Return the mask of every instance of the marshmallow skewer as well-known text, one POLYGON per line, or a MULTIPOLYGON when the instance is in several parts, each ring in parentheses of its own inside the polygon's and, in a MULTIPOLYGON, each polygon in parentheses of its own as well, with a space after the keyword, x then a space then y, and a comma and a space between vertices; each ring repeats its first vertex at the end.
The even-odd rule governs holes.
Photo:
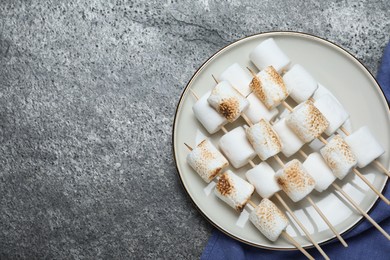
MULTIPOLYGON (((240 211, 244 207, 247 202, 255 209, 257 207, 255 203, 248 198, 253 194, 254 187, 240 178, 235 176, 232 172, 228 171, 223 174, 221 178, 220 177, 216 175, 211 176, 211 179, 219 179, 219 183, 223 177, 227 179, 222 180, 222 194, 217 193, 216 195, 221 199, 231 206, 240 211), (224 193, 224 187, 227 191, 231 191, 231 187, 224 182, 232 181, 237 185, 235 186, 242 187, 245 191, 245 189, 250 191, 245 194, 240 196, 240 201, 245 201, 239 205, 234 205, 237 199, 227 197, 224 193), (234 178, 233 181, 229 179, 234 178)), ((289 241, 309 259, 315 259, 298 243, 284 230, 280 234, 287 240, 289 241)), ((184 143, 187 148, 192 152, 195 150, 192 147, 185 143, 184 143)), ((201 176, 204 181, 209 182, 202 176, 201 176)), ((274 239, 275 234, 272 234, 272 235, 274 239)), ((202 145, 205 140, 199 145, 202 145)), ((259 229, 262 233, 264 232, 260 229, 259 229)), ((288 220, 284 217, 285 221, 288 220)), ((209 149, 209 147, 205 149, 209 149)), ((197 171, 198 172, 199 168, 197 171)))
MULTIPOLYGON (((285 202, 282 197, 278 194, 276 194, 277 199, 281 202, 284 207, 290 214, 294 220, 302 230, 305 234, 309 240, 316 248, 321 254, 325 259, 330 259, 318 244, 313 238, 308 231, 296 216, 295 214, 285 202)), ((198 96, 194 91, 190 89, 191 92, 195 99, 199 100, 198 96)), ((252 160, 249 160, 249 164, 254 168, 256 166, 252 160)), ((221 129, 225 134, 228 133, 228 132, 225 127, 222 126, 221 129)), ((246 114, 241 114, 242 117, 243 115, 244 120, 246 119, 248 120, 245 115, 246 114)), ((192 150, 192 148, 186 144, 185 144, 189 150, 192 150)), ((213 75, 214 80, 218 85, 218 82, 213 75)))
MULTIPOLYGON (((336 184, 333 182, 332 181, 332 186, 343 195, 345 199, 354 206, 356 210, 362 214, 371 224, 375 227, 389 240, 390 240, 390 236, 383 228, 379 226, 379 224, 374 221, 357 203, 343 190, 336 184)), ((299 152, 306 160, 308 157, 308 155, 304 152, 301 150, 299 152)))
MULTIPOLYGON (((361 174, 359 170, 355 169, 357 168, 355 166, 352 170, 359 178, 369 186, 371 190, 375 192, 387 205, 390 205, 390 201, 380 192, 369 182, 367 178, 363 177, 365 176, 361 174)), ((293 110, 290 105, 288 105, 284 100, 282 103, 285 108, 291 112, 293 111, 293 110)), ((324 144, 327 145, 328 143, 328 141, 321 136, 320 134, 317 138, 324 144)))

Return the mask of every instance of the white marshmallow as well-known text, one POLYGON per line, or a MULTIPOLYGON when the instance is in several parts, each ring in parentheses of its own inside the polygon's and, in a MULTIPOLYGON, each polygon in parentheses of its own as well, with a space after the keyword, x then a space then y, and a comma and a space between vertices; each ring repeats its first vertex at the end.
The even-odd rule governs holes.
POLYGON ((264 41, 257 46, 249 55, 250 60, 252 61, 259 70, 261 70, 268 66, 272 66, 279 72, 286 68, 291 62, 284 52, 280 49, 272 38, 271 38, 264 41))
POLYGON ((275 204, 271 201, 267 199, 263 199, 257 207, 251 212, 250 216, 250 220, 255 226, 255 227, 259 229, 262 234, 270 240, 275 241, 285 229, 289 223, 287 218, 283 212, 279 210, 275 204))
POLYGON ((303 165, 307 172, 312 176, 315 181, 315 189, 319 192, 321 192, 325 190, 334 182, 336 178, 329 167, 328 167, 326 163, 319 153, 315 152, 311 154, 310 154, 304 162, 303 165))
POLYGON ((343 107, 333 95, 329 94, 324 94, 314 102, 314 104, 318 109, 325 117, 329 123, 329 125, 324 132, 329 136, 333 134, 338 128, 340 128, 349 117, 348 113, 347 113, 343 107))
POLYGON ((266 160, 270 157, 275 155, 281 151, 282 145, 278 136, 276 132, 272 128, 269 122, 262 119, 259 122, 247 128, 246 129, 247 138, 254 148, 261 160, 266 160))
POLYGON ((280 188, 275 179, 275 172, 266 162, 262 162, 262 163, 247 171, 245 175, 248 180, 255 188, 257 193, 263 198, 268 198, 273 196, 276 192, 280 191, 280 188))
POLYGON ((318 86, 317 81, 300 65, 296 63, 283 77, 283 79, 287 88, 290 93, 290 96, 298 103, 304 102, 311 97, 316 90, 318 86))
POLYGON ((222 136, 219 141, 219 146, 222 151, 228 159, 231 164, 236 168, 239 168, 247 164, 249 160, 253 159, 257 155, 246 137, 246 133, 243 127, 239 126, 222 136))
POLYGON ((211 90, 204 95, 194 104, 192 108, 195 116, 198 120, 210 134, 213 134, 220 130, 227 122, 226 118, 221 115, 211 106, 210 105, 207 100, 211 93, 211 90))
POLYGON ((312 101, 309 100, 305 102, 298 105, 286 118, 286 123, 289 128, 305 143, 310 142, 315 138, 320 137, 321 133, 325 131, 329 124, 325 117, 321 113, 318 109, 314 106, 312 101))
POLYGON ((381 145, 376 139, 367 126, 362 127, 345 138, 345 142, 347 143, 354 154, 357 158, 358 162, 358 167, 362 168, 366 166, 374 160, 383 154, 385 151, 381 145))
POLYGON ((319 83, 318 82, 318 87, 314 94, 313 94, 312 98, 315 100, 317 100, 321 97, 326 94, 328 94, 332 95, 332 94, 326 87, 319 83))
POLYGON ((301 148, 304 144, 298 136, 287 126, 285 118, 282 118, 273 125, 273 128, 277 133, 281 141, 282 145, 282 153, 287 157, 288 157, 294 154, 301 149, 301 148))
POLYGON ((247 110, 245 111, 245 115, 249 118, 252 123, 256 123, 260 121, 260 119, 264 119, 267 121, 272 121, 276 116, 279 112, 277 108, 274 108, 270 110, 258 99, 254 93, 251 93, 247 98, 250 104, 247 110))
POLYGON ((250 87, 253 92, 263 103, 266 107, 270 110, 278 106, 281 102, 287 98, 289 93, 286 88, 282 78, 274 68, 270 66, 259 72, 252 80, 250 84, 250 87))
POLYGON ((357 160, 355 156, 351 150, 346 142, 338 134, 327 143, 320 151, 321 154, 325 161, 331 169, 333 173, 337 178, 342 179, 346 176, 351 169, 357 164, 357 160))
POLYGON ((209 104, 213 107, 230 122, 234 122, 249 105, 249 102, 236 90, 226 81, 222 81, 215 86, 212 90, 210 95, 208 99, 209 104))
POLYGON ((227 81, 237 90, 244 96, 247 96, 251 91, 249 87, 249 85, 252 79, 252 77, 249 71, 245 69, 242 68, 238 63, 234 63, 221 73, 220 78, 219 76, 219 81, 227 81))
POLYGON ((282 169, 278 170, 275 176, 277 182, 283 191, 295 202, 296 202, 302 199, 307 195, 314 189, 315 185, 315 180, 308 174, 306 170, 301 163, 297 159, 293 159, 285 165, 282 169))
POLYGON ((214 191, 217 196, 218 197, 225 202, 230 206, 234 208, 238 211, 242 211, 246 204, 250 198, 254 191, 254 186, 249 183, 236 175, 232 171, 228 170, 222 174, 219 179, 214 191))
POLYGON ((223 168, 227 167, 229 163, 226 159, 209 140, 205 139, 198 145, 188 154, 186 158, 188 163, 202 178, 205 182, 209 183, 213 179, 221 172, 223 168))

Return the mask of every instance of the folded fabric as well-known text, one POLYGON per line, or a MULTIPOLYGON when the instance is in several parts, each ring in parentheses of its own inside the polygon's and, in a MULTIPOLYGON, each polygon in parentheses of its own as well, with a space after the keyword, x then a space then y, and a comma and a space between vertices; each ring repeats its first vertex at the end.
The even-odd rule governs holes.
MULTIPOLYGON (((390 242, 375 228, 368 221, 364 219, 356 228, 343 235, 348 244, 348 248, 343 247, 341 243, 337 240, 333 240, 326 244, 321 246, 331 259, 390 259, 390 242)), ((206 246, 201 257, 202 260, 215 259, 305 259, 305 256, 297 250, 293 251, 272 251, 253 247, 235 240, 216 229, 215 229, 206 246)), ((383 56, 380 68, 378 72, 377 79, 387 99, 390 104, 390 42, 386 48, 383 56)), ((385 231, 390 232, 390 206, 386 205, 383 201, 379 201, 370 213, 370 215, 385 231)), ((308 250, 311 255, 317 259, 323 258, 315 248, 308 250)), ((390 197, 390 189, 387 187, 384 192, 385 197, 390 197)))

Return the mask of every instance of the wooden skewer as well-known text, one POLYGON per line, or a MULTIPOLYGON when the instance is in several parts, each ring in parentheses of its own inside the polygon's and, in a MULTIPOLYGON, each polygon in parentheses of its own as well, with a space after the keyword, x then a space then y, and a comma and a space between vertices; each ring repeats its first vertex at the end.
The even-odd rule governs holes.
MULTIPOLYGON (((306 196, 305 198, 311 205, 324 221, 331 230, 336 236, 343 245, 344 247, 348 247, 347 243, 345 241, 341 236, 340 234, 330 222, 328 219, 319 208, 311 198, 310 196, 306 196)), ((280 165, 280 166, 284 167, 285 165, 278 155, 273 156, 276 160, 280 165)))
POLYGON ((336 184, 334 183, 332 183, 333 187, 343 195, 358 211, 375 227, 389 240, 390 240, 390 238, 389 234, 372 219, 366 212, 361 209, 359 205, 356 204, 351 197, 336 184))
POLYGON ((275 193, 276 198, 278 199, 283 206, 290 214, 295 221, 303 231, 312 243, 321 254, 324 258, 329 260, 329 258, 326 254, 318 244, 313 238, 308 231, 304 226, 299 220, 294 213, 289 207, 278 193, 275 193))
MULTIPOLYGON (((314 258, 294 239, 284 230, 283 232, 282 230, 282 235, 285 239, 289 241, 299 250, 309 259, 315 260, 314 259, 314 258)), ((253 201, 249 200, 248 202, 254 209, 257 206, 253 201)))
MULTIPOLYGON (((332 183, 333 187, 335 187, 352 205, 368 220, 388 239, 390 240, 390 238, 389 234, 380 227, 367 213, 363 211, 357 203, 344 191, 336 184, 334 183, 332 183)), ((301 150, 300 149, 300 153, 305 159, 308 157, 306 153, 301 150)))

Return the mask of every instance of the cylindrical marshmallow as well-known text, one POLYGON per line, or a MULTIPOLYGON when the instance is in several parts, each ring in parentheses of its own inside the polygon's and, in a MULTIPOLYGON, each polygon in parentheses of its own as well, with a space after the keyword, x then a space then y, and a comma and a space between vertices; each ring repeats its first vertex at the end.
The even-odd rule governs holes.
POLYGON ((275 176, 277 182, 283 191, 295 202, 296 202, 302 199, 307 195, 314 189, 315 185, 315 180, 308 174, 306 170, 303 166, 302 163, 295 159, 287 163, 282 169, 278 170, 275 176))
POLYGON ((286 228, 289 222, 286 216, 277 207, 273 202, 267 199, 263 199, 257 207, 251 212, 250 216, 250 220, 255 226, 255 227, 259 229, 262 234, 270 240, 273 241, 277 240, 277 239, 285 228, 286 228))
POLYGON ((315 181, 315 189, 319 192, 321 192, 325 190, 334 182, 336 178, 320 154, 316 152, 315 152, 311 154, 310 154, 304 162, 303 165, 306 170, 312 176, 315 181))
POLYGON ((335 135, 320 151, 320 152, 325 161, 331 169, 333 173, 337 178, 342 179, 346 176, 351 169, 357 164, 357 160, 354 154, 349 147, 347 143, 343 140, 341 136, 335 135))
POLYGON ((385 151, 381 145, 376 139, 367 126, 362 127, 345 138, 345 141, 348 145, 356 157, 358 162, 358 167, 362 168, 366 166, 374 160, 383 154, 385 151))
POLYGON ((333 134, 337 129, 341 127, 348 118, 349 116, 348 114, 340 103, 333 95, 329 94, 324 94, 314 102, 314 107, 315 105, 318 109, 325 117, 329 123, 329 125, 324 132, 329 136, 333 134))
POLYGON ((325 130, 329 124, 325 117, 321 113, 318 109, 314 106, 312 101, 309 100, 305 102, 298 105, 286 118, 286 123, 289 128, 305 143, 310 142, 314 139, 320 136, 325 130))
POLYGON ((195 116, 198 120, 203 126, 210 134, 213 134, 220 130, 227 122, 226 118, 224 117, 220 114, 212 107, 210 105, 207 100, 211 93, 211 90, 204 95, 194 104, 192 108, 195 116))
POLYGON ((234 122, 249 105, 249 102, 238 92, 226 81, 222 81, 215 86, 212 90, 210 95, 208 101, 212 107, 213 107, 230 122, 234 122))
POLYGON ((250 60, 252 61, 259 70, 261 70, 268 66, 273 66, 276 70, 280 72, 286 68, 290 64, 290 60, 282 50, 280 49, 272 38, 271 38, 264 41, 257 46, 249 55, 250 60))
POLYGON ((284 74, 283 79, 291 97, 298 103, 304 102, 311 97, 316 90, 318 86, 317 81, 300 65, 296 63, 289 71, 284 74))
POLYGON ((282 153, 287 157, 288 157, 294 154, 301 149, 301 148, 304 144, 298 136, 287 126, 285 118, 282 118, 273 125, 273 128, 277 133, 281 141, 282 145, 282 153))
POLYGON ((250 119, 252 123, 256 123, 260 121, 260 119, 264 119, 267 121, 271 121, 276 117, 279 112, 277 108, 274 108, 270 110, 259 100, 254 93, 251 93, 247 98, 250 104, 248 108, 245 112, 245 115, 250 119))
POLYGON ((201 177, 204 181, 208 183, 218 175, 222 170, 224 168, 228 166, 228 162, 226 159, 209 140, 205 139, 198 145, 188 154, 186 159, 188 163, 201 177))
POLYGON ((263 103, 266 107, 270 110, 278 106, 281 102, 287 98, 289 94, 286 88, 282 78, 274 68, 270 66, 259 72, 252 80, 250 84, 250 87, 253 92, 263 103))
POLYGON ((270 157, 275 155, 281 151, 282 145, 279 138, 277 134, 273 129, 269 122, 262 119, 259 122, 247 128, 246 129, 247 138, 250 142, 254 148, 261 160, 266 160, 270 157))
POLYGON ((275 179, 275 172, 266 162, 262 162, 262 163, 247 171, 245 175, 248 180, 255 188, 257 193, 263 198, 268 198, 273 196, 276 192, 280 191, 280 188, 275 179))
POLYGON ((249 85, 252 79, 252 77, 248 70, 242 68, 238 63, 234 63, 221 73, 220 78, 219 76, 219 81, 227 81, 237 90, 244 96, 247 96, 251 91, 249 87, 249 85))
POLYGON ((249 160, 253 159, 257 155, 246 137, 246 133, 243 127, 239 126, 225 134, 220 138, 219 142, 219 146, 222 151, 225 155, 234 168, 239 168, 247 164, 249 160))
POLYGON ((219 198, 225 202, 230 206, 238 211, 242 211, 246 204, 250 198, 254 191, 254 186, 242 179, 232 172, 233 171, 228 170, 221 175, 215 188, 215 193, 219 198))

